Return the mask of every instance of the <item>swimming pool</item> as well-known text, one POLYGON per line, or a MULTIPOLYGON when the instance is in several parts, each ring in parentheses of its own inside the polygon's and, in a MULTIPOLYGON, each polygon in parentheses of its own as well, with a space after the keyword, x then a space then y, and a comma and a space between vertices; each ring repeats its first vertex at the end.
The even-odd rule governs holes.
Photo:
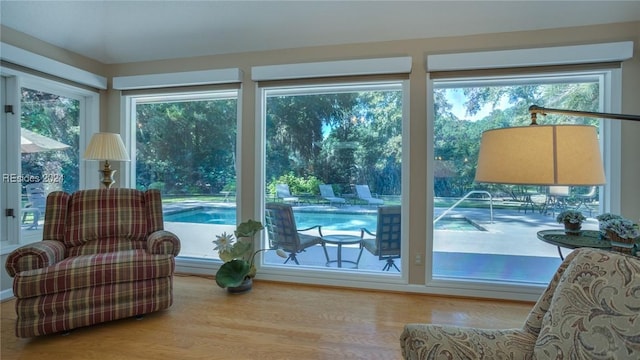
MULTIPOLYGON (((344 212, 334 211, 330 212, 312 211, 294 211, 294 215, 297 227, 300 229, 320 225, 326 230, 360 231, 361 228, 365 228, 371 231, 375 231, 377 222, 377 214, 374 212, 367 213, 363 212, 344 212)), ((236 208, 206 207, 198 207, 190 209, 164 214, 164 220, 168 222, 196 223, 207 224, 236 225, 236 208)), ((486 231, 483 227, 464 217, 451 217, 445 217, 436 222, 435 227, 436 230, 464 231, 486 231)))

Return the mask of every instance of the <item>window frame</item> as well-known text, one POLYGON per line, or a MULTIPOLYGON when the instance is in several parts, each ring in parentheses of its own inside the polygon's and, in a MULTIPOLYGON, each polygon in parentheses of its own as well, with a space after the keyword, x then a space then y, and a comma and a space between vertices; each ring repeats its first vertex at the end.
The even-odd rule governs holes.
MULTIPOLYGON (((543 72, 539 73, 530 72, 525 75, 510 74, 487 76, 440 78, 435 80, 427 76, 427 103, 428 109, 435 109, 434 90, 438 87, 436 83, 441 82, 448 85, 444 87, 453 87, 456 83, 468 86, 477 86, 511 84, 519 79, 530 79, 531 83, 538 83, 536 79, 570 77, 574 75, 593 79, 595 77, 599 78, 600 94, 600 106, 602 112, 619 112, 621 107, 621 69, 604 67, 600 70, 580 71, 543 72)), ((464 279, 448 279, 434 278, 432 266, 428 265, 425 269, 425 287, 430 288, 437 288, 451 295, 486 296, 493 292, 489 297, 495 297, 502 292, 510 299, 526 299, 528 294, 535 294, 544 289, 546 285, 525 284, 464 279)), ((601 189, 600 198, 600 211, 605 212, 616 211, 620 206, 620 127, 620 122, 604 120, 600 122, 600 142, 607 182, 601 189)), ((427 159, 434 159, 433 133, 435 118, 434 111, 427 111, 427 118, 427 159)), ((428 162, 427 197, 427 203, 428 213, 433 214, 434 199, 432 190, 434 186, 433 167, 432 162, 428 162)), ((426 244, 428 257, 433 257, 433 226, 432 221, 426 221, 426 232, 429 239, 426 244)))
MULTIPOLYGON (((409 79, 399 78, 392 80, 382 80, 363 77, 356 79, 328 79, 324 82, 320 79, 314 79, 312 84, 301 81, 286 85, 272 84, 264 86, 256 85, 256 122, 258 127, 256 139, 258 166, 257 173, 261 175, 257 178, 256 192, 260 200, 256 205, 259 213, 263 219, 266 200, 265 188, 260 184, 265 184, 266 168, 265 160, 266 152, 266 107, 267 93, 271 92, 279 96, 308 95, 319 93, 327 93, 327 89, 339 93, 383 89, 399 84, 402 92, 402 159, 401 182, 402 192, 401 196, 402 258, 401 271, 399 275, 393 274, 362 272, 349 272, 335 268, 319 269, 301 267, 297 268, 279 266, 275 264, 264 264, 264 254, 260 254, 256 262, 260 269, 260 277, 269 280, 291 282, 302 282, 310 284, 337 286, 351 286, 356 283, 360 287, 394 291, 404 289, 408 283, 408 275, 409 267, 408 220, 407 209, 409 209, 410 196, 408 196, 410 167, 409 162, 410 149, 408 133, 409 125, 409 79)), ((265 242, 264 235, 260 240, 261 244, 265 242)))
MULTIPOLYGON (((100 94, 96 91, 64 82, 63 79, 57 80, 39 76, 11 68, 3 67, 1 74, 4 80, 7 102, 11 102, 13 106, 13 114, 9 114, 17 121, 6 121, 1 132, 0 136, 4 136, 8 139, 20 139, 21 117, 21 88, 25 88, 57 94, 80 102, 80 109, 78 123, 80 127, 79 147, 78 151, 82 154, 92 134, 98 131, 99 125, 100 94)), ((20 236, 20 225, 11 227, 7 217, 3 217, 0 234, 3 238, 20 240, 3 246, 0 250, 0 254, 5 254, 22 245, 26 244, 20 236)), ((79 189, 87 188, 92 183, 99 184, 98 165, 91 162, 82 161, 78 164, 79 170, 79 189)), ((21 192, 18 184, 2 183, 3 195, 0 199, 2 203, 2 208, 20 209, 20 202, 21 192)), ((21 168, 19 156, 12 160, 4 156, 2 167, 8 173, 19 173, 21 168)), ((5 146, 16 146, 11 141, 3 142, 5 146)))
MULTIPOLYGON (((218 89, 212 88, 210 89, 200 89, 196 90, 192 89, 174 89, 163 91, 140 91, 122 96, 123 107, 123 116, 122 137, 126 147, 132 155, 129 165, 124 167, 121 179, 124 187, 135 187, 136 161, 135 155, 136 151, 135 129, 137 121, 135 109, 138 103, 143 104, 165 102, 173 102, 207 100, 231 98, 235 96, 237 100, 237 128, 240 123, 240 102, 241 90, 236 88, 224 88, 218 89), (163 101, 163 99, 169 99, 169 101, 163 101), (137 101, 142 98, 144 101, 137 101)), ((240 174, 236 174, 237 179, 240 174)))

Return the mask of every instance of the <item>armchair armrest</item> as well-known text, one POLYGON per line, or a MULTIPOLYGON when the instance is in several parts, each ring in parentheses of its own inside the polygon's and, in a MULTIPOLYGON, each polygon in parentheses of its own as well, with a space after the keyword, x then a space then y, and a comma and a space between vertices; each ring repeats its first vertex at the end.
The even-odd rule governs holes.
POLYGON ((45 240, 23 246, 10 253, 6 260, 5 267, 8 274, 12 277, 21 272, 36 269, 43 268, 54 264, 62 260, 66 257, 66 248, 62 242, 54 240, 45 240))
POLYGON ((526 332, 520 329, 484 329, 425 324, 407 324, 400 338, 402 354, 405 359, 417 360, 428 359, 473 359, 477 358, 496 359, 531 359, 536 339, 535 335, 526 332))
POLYGON ((321 225, 315 225, 310 227, 302 229, 297 229, 298 232, 301 232, 311 230, 317 228, 318 230, 319 236, 322 237, 323 235, 321 229, 321 225))
POLYGON ((364 239, 364 237, 365 233, 371 236, 375 237, 376 235, 376 234, 372 232, 365 228, 361 228, 361 238, 364 239))
POLYGON ((173 233, 169 231, 165 230, 159 230, 150 234, 147 240, 147 251, 151 254, 173 254, 175 257, 179 254, 181 246, 179 238, 173 233))

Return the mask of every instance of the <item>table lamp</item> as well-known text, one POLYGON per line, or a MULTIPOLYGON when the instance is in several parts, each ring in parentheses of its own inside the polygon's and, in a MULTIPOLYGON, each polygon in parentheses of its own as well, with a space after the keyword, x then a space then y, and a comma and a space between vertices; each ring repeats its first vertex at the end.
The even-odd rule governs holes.
POLYGON ((130 160, 123 142, 119 134, 113 133, 100 132, 93 135, 87 148, 84 154, 84 160, 104 160, 105 164, 103 169, 98 171, 101 175, 101 181, 108 190, 115 182, 113 176, 117 170, 112 170, 109 161, 128 161, 130 160))

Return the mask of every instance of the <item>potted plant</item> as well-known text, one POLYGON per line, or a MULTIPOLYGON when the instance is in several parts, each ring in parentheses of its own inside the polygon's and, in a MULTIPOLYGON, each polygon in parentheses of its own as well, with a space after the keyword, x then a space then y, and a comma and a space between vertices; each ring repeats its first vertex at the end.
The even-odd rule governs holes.
POLYGON ((635 239, 639 236, 638 225, 634 224, 632 220, 621 217, 614 218, 604 221, 603 225, 608 237, 611 241, 612 246, 612 250, 632 254, 635 246, 635 239))
POLYGON ((579 233, 581 228, 582 222, 586 220, 586 218, 580 211, 572 210, 565 210, 557 215, 556 220, 559 223, 564 224, 566 234, 574 234, 579 233))
POLYGON ((619 219, 623 217, 619 215, 611 213, 604 213, 597 216, 596 217, 596 218, 599 222, 599 227, 601 238, 607 238, 606 233, 606 223, 608 220, 615 219, 619 219))
MULTIPOLYGON (((260 249, 254 252, 254 236, 264 228, 260 221, 255 221, 251 219, 238 225, 233 234, 224 233, 216 236, 216 238, 213 242, 220 258, 224 263, 218 270, 216 274, 216 282, 219 287, 226 288, 229 293, 243 293, 252 289, 252 279, 256 273, 256 268, 254 264, 255 256, 262 251, 272 250, 270 249, 260 249)), ((286 257, 286 255, 282 250, 277 249, 278 256, 286 257)))

